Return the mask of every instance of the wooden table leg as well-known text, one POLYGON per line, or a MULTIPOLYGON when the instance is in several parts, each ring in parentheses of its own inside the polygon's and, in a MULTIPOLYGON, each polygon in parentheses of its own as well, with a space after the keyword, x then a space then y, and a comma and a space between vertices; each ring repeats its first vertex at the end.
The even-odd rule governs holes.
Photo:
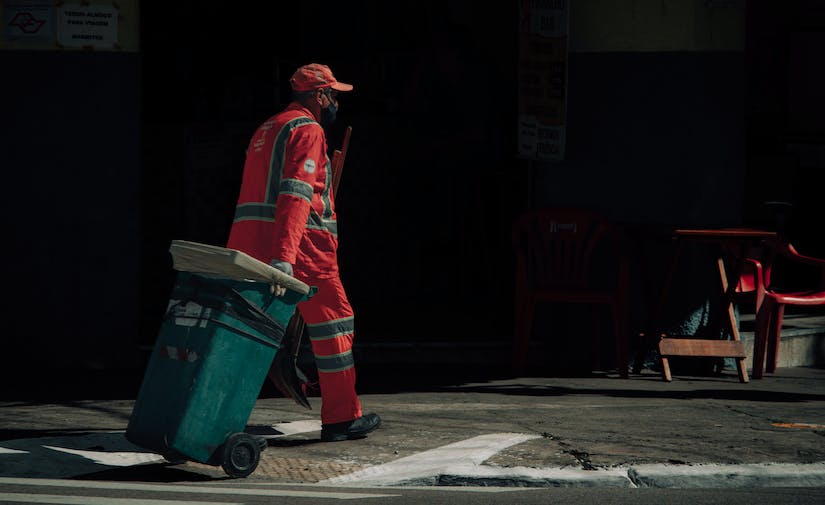
MULTIPOLYGON (((723 257, 719 257, 717 261, 721 281, 723 290, 724 301, 727 306, 727 323, 733 341, 740 341, 740 336, 737 327, 733 302, 733 296, 736 285, 729 285, 723 257)), ((747 383, 749 379, 745 364, 745 357, 736 357, 737 370, 740 382, 747 383)), ((737 262, 734 270, 738 277, 734 277, 734 281, 738 282, 738 278, 741 274, 741 263, 743 260, 743 255, 733 260, 737 262)))
MULTIPOLYGON (((730 333, 732 341, 689 338, 660 335, 658 348, 662 367, 662 376, 663 380, 670 382, 672 378, 668 358, 672 356, 684 356, 732 358, 736 360, 738 376, 740 381, 746 384, 749 380, 744 361, 746 357, 740 338, 736 322, 734 306, 734 298, 736 285, 729 282, 724 262, 724 258, 721 254, 717 259, 717 266, 720 277, 723 298, 719 309, 726 305, 726 312, 719 311, 715 319, 716 323, 710 327, 722 330, 726 327, 730 333)), ((737 275, 741 275, 741 268, 742 264, 740 258, 736 258, 734 269, 737 275)), ((668 275, 665 285, 669 286, 670 280, 668 275)))
POLYGON ((661 356, 660 358, 662 369, 662 377, 664 381, 671 382, 672 378, 669 365, 669 360, 666 356, 661 356))

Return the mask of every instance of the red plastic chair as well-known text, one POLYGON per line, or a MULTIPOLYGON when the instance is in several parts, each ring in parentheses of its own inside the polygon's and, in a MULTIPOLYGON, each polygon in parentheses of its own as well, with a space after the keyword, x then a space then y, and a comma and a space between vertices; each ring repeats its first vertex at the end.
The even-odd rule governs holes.
POLYGON ((755 335, 752 377, 757 379, 763 377, 763 372, 774 373, 777 366, 785 305, 804 306, 825 305, 825 259, 808 256, 799 253, 791 243, 781 238, 772 243, 772 258, 763 269, 764 300, 758 309, 755 324, 755 335), (777 268, 783 261, 798 265, 807 265, 811 270, 809 289, 782 288, 776 282, 777 268))
MULTIPOLYGON (((627 377, 629 291, 630 275, 624 235, 619 228, 599 213, 573 208, 542 208, 527 212, 515 220, 513 227, 513 243, 516 259, 515 316, 513 354, 513 368, 516 374, 523 374, 526 368, 529 341, 531 337, 537 306, 546 303, 568 303, 610 307, 615 338, 616 365, 621 377, 627 377), (602 276, 600 268, 610 273, 611 279, 602 276)), ((601 367, 598 341, 591 340, 591 351, 595 353, 594 366, 601 367)), ((592 339, 599 336, 598 318, 596 314, 590 319, 592 339)))
MULTIPOLYGON (((753 254, 750 257, 746 257, 743 262, 742 271, 735 289, 740 303, 747 298, 753 305, 753 314, 757 313, 764 300, 765 294, 764 272, 762 254, 753 254)), ((752 253, 756 253, 758 251, 752 251, 752 253)))

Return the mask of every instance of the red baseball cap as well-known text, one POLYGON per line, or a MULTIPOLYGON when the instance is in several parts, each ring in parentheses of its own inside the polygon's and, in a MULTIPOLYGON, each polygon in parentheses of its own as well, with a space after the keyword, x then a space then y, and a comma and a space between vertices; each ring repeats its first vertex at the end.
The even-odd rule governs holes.
POLYGON ((351 91, 354 85, 340 82, 336 79, 327 65, 312 63, 298 68, 290 79, 291 88, 295 91, 309 91, 328 87, 338 91, 351 91))

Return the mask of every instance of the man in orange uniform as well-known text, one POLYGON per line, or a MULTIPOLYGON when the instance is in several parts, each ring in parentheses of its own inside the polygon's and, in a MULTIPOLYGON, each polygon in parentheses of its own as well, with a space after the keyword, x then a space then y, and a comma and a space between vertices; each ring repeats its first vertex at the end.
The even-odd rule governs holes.
POLYGON ((352 85, 337 81, 327 65, 313 63, 298 68, 290 79, 294 99, 284 110, 265 121, 255 132, 248 146, 240 192, 227 246, 244 252, 318 289, 314 297, 297 305, 309 334, 318 372, 322 403, 322 441, 334 441, 361 438, 380 426, 380 417, 374 413, 363 415, 355 387, 356 376, 352 352, 354 332, 354 314, 340 279, 337 258, 337 226, 331 184, 333 176, 323 127, 332 123, 338 108, 337 93, 353 90, 352 85))

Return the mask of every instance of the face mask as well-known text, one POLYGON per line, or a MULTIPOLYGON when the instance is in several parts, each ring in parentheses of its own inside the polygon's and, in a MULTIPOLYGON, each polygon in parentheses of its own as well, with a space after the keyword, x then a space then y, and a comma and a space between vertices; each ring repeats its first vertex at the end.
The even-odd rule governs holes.
POLYGON ((325 90, 324 93, 328 99, 329 103, 328 107, 321 110, 321 117, 320 122, 322 126, 327 127, 331 126, 335 122, 337 114, 337 108, 334 101, 331 90, 325 90))
POLYGON ((333 102, 331 102, 327 108, 321 110, 321 121, 322 126, 327 127, 331 126, 335 122, 337 114, 337 108, 333 102))

